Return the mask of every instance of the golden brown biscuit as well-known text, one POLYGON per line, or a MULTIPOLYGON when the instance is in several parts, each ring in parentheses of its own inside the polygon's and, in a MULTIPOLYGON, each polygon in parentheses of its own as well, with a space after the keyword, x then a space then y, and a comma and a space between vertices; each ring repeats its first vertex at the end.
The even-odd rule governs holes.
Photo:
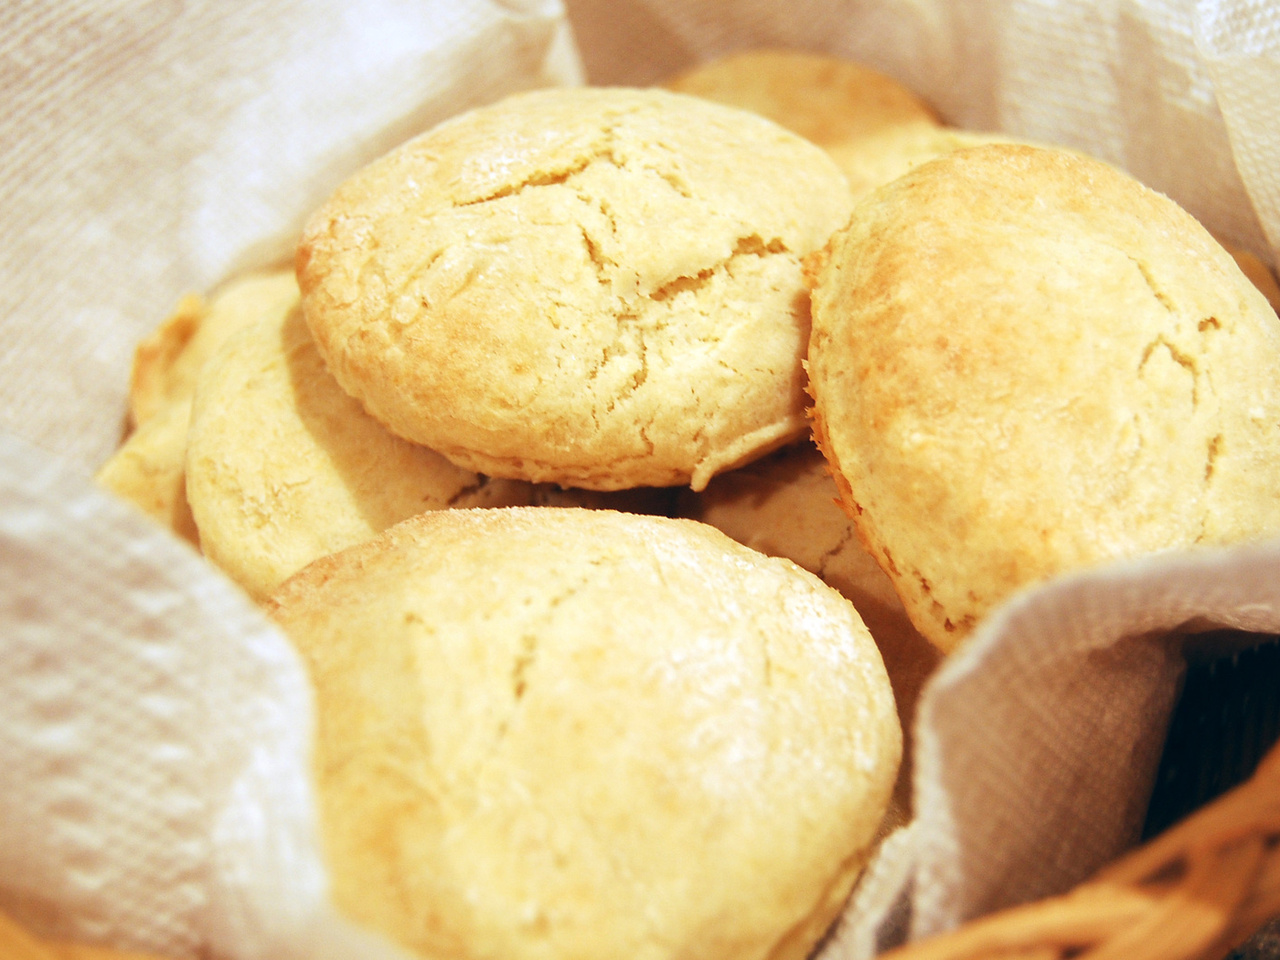
POLYGON ((486 506, 528 502, 531 493, 526 483, 490 480, 454 466, 434 452, 392 436, 345 394, 327 372, 297 307, 282 316, 248 327, 227 340, 202 371, 192 410, 186 457, 186 489, 205 555, 256 599, 265 598, 285 578, 318 557, 372 537, 390 525, 422 511, 454 506, 486 506))
POLYGON ((194 545, 199 543, 198 532, 186 497, 185 480, 185 461, 191 405, 189 400, 166 403, 148 416, 95 474, 95 481, 104 488, 135 504, 151 517, 194 545))
POLYGON ((1027 143, 1001 134, 984 133, 923 124, 895 126, 855 143, 833 145, 827 149, 846 175, 855 197, 861 197, 878 187, 898 178, 923 163, 958 150, 995 143, 1027 143))
POLYGON ((94 479, 105 488, 126 499, 194 545, 200 541, 186 496, 185 483, 186 437, 196 379, 205 362, 227 338, 241 328, 273 317, 279 319, 297 304, 299 295, 291 270, 247 275, 223 285, 208 303, 194 294, 183 297, 173 312, 135 351, 129 393, 131 432, 119 449, 97 472, 94 479))
POLYGON ((934 110, 901 83, 873 69, 850 61, 807 52, 780 50, 754 50, 735 54, 701 65, 665 83, 668 88, 755 112, 772 120, 823 147, 845 174, 855 199, 900 176, 924 162, 959 149, 999 142, 1025 142, 1003 135, 962 130, 941 125, 934 110))
POLYGON ((884 660, 905 734, 903 762, 885 827, 894 827, 911 820, 910 734, 917 702, 924 684, 940 661, 940 652, 914 629, 890 580, 860 542, 855 526, 839 505, 839 493, 821 453, 809 442, 793 445, 746 466, 716 477, 701 494, 684 493, 680 515, 711 524, 737 541, 770 556, 786 557, 818 576, 852 602, 874 638, 884 660))
POLYGON ((182 299, 171 316, 140 344, 135 352, 129 395, 131 421, 135 427, 140 425, 170 403, 190 401, 201 368, 227 337, 244 327, 286 313, 299 298, 298 287, 291 269, 249 274, 230 281, 215 292, 207 303, 200 296, 188 295, 182 299))
POLYGON ((173 403, 180 393, 183 399, 189 399, 193 384, 184 377, 173 373, 175 365, 197 331, 206 312, 206 303, 199 295, 189 294, 182 298, 170 316, 136 346, 131 371, 128 399, 130 428, 135 429, 173 403))
POLYGON ((297 262, 308 323, 337 381, 393 432, 431 447, 460 465, 494 475, 600 490, 684 484, 700 489, 712 475, 770 450, 805 432, 802 357, 808 329, 808 304, 799 261, 845 219, 851 203, 843 177, 821 150, 763 118, 667 91, 577 88, 522 94, 456 118, 402 146, 350 179, 310 221, 299 246, 297 262))
POLYGON ((901 739, 889 685, 874 645, 849 602, 794 565, 747 550, 703 523, 589 510, 529 508, 436 511, 395 526, 374 541, 319 561, 286 582, 267 608, 299 647, 314 682, 318 714, 315 762, 322 828, 335 901, 349 915, 429 957, 803 958, 836 914, 863 862, 893 782, 901 739))
POLYGON ((1247 540, 1280 530, 1280 331, 1273 311, 1224 250, 1189 215, 1165 198, 1099 161, 1060 151, 998 144, 961 151, 928 163, 865 198, 815 269, 814 324, 808 362, 819 441, 866 543, 889 574, 917 628, 942 649, 953 649, 992 608, 1021 588, 1075 568, 1156 551, 1247 540))
MULTIPOLYGON (((892 177, 876 179, 887 162, 880 156, 886 148, 896 157, 895 136, 904 135, 910 144, 939 130, 937 114, 931 107, 902 84, 883 73, 850 61, 804 51, 761 49, 737 53, 703 64, 666 82, 667 88, 758 113, 784 126, 827 150, 849 177, 855 197, 892 177)), ((888 166, 906 172, 899 162, 888 161, 888 166)))

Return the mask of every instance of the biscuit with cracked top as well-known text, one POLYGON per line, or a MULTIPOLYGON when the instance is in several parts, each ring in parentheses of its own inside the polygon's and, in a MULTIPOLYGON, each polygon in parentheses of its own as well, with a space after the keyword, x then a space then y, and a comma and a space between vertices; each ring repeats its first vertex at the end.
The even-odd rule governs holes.
POLYGON ((534 958, 747 958, 802 960, 837 914, 864 862, 895 778, 901 737, 888 680, 873 642, 848 601, 794 564, 750 551, 703 523, 574 508, 436 511, 397 525, 373 541, 315 563, 284 584, 267 608, 300 650, 316 689, 317 719, 314 761, 322 836, 335 902, 349 916, 428 956, 534 958))
POLYGON ((393 524, 421 512, 457 506, 496 506, 530 502, 531 485, 515 481, 493 481, 457 467, 432 451, 391 435, 336 385, 317 352, 298 307, 275 318, 245 328, 226 341, 201 372, 192 408, 186 451, 186 490, 204 554, 256 599, 263 599, 291 574, 317 558, 368 539, 393 524))
POLYGON ((899 81, 875 69, 848 60, 804 51, 780 49, 759 49, 735 53, 693 68, 665 82, 667 88, 755 112, 773 120, 825 149, 847 175, 855 197, 893 177, 884 170, 903 172, 907 168, 881 158, 886 148, 892 152, 897 137, 905 136, 909 142, 942 130, 935 110, 899 81))
POLYGON ((219 287, 208 299, 195 295, 183 297, 171 316, 138 345, 131 373, 129 396, 131 420, 136 427, 171 403, 190 401, 202 367, 226 339, 240 329, 281 315, 290 310, 299 298, 298 285, 291 269, 244 274, 219 287))
POLYGON ((805 433, 802 357, 808 334, 808 299, 799 262, 845 220, 852 203, 843 177, 823 151, 762 117, 663 90, 575 88, 528 92, 462 115, 407 143, 349 179, 309 221, 298 247, 297 264, 307 321, 336 380, 393 432, 437 450, 460 465, 483 473, 599 490, 686 484, 700 489, 711 476, 767 452, 805 433))
POLYGON ((1224 249, 1178 205, 1104 163, 1067 152, 997 144, 963 151, 927 163, 862 200, 849 223, 812 262, 814 321, 808 361, 816 435, 868 546, 887 570, 918 629, 944 650, 953 649, 994 608, 1018 590, 1070 570, 1156 551, 1247 541, 1280 531, 1280 327, 1275 314, 1224 249))

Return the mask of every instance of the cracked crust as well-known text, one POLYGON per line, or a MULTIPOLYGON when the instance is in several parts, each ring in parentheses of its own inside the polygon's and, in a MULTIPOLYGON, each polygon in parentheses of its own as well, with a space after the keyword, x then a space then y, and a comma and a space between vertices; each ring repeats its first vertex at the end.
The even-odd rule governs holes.
POLYGON ((493 480, 459 468, 434 452, 395 437, 365 413, 327 373, 296 305, 229 338, 201 372, 186 443, 186 490, 204 554, 256 599, 264 599, 286 578, 316 558, 371 538, 391 525, 423 511, 449 507, 525 504, 534 495, 528 483, 493 480))
POLYGON ((397 525, 372 542, 319 561, 286 583, 267 607, 303 653, 318 693, 316 772, 323 830, 335 900, 346 913, 428 956, 708 958, 747 957, 801 960, 846 898, 887 804, 901 746, 889 682, 873 643, 848 601, 788 561, 764 557, 695 522, 560 507, 438 511, 397 525))
POLYGON ((578 88, 524 94, 454 119, 394 151, 347 182, 307 224, 296 260, 308 323, 337 381, 395 433, 436 449, 459 465, 495 475, 601 490, 683 484, 701 488, 711 476, 792 440, 805 431, 802 359, 810 317, 799 261, 844 221, 852 202, 838 169, 819 149, 760 117, 665 91, 578 88))
POLYGON ((974 148, 930 163, 868 197, 814 265, 814 326, 808 362, 817 436, 869 547, 892 578, 917 628, 943 649, 954 648, 990 610, 1018 589, 1075 568, 1161 550, 1248 540, 1280 531, 1280 329, 1275 314, 1226 253, 1193 219, 1169 200, 1098 161, 1063 152, 1008 145, 974 148))

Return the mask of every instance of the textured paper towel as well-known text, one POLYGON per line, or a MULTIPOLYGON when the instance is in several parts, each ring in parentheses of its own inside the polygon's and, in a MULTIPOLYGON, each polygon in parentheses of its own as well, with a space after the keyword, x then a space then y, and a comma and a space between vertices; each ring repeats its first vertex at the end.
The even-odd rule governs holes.
POLYGON ((0 894, 5 908, 45 934, 193 957, 211 946, 217 956, 258 957, 398 956, 334 920, 324 901, 326 885, 317 850, 307 772, 311 696, 292 648, 240 592, 220 578, 210 578, 202 558, 130 507, 85 484, 82 477, 11 437, 0 437, 0 614, 4 627, 0 714, 0 894))
MULTIPOLYGON (((303 2, 231 5, 78 1, 56 5, 21 4, 1 10, 0 217, 6 240, 0 251, 0 431, 22 439, 0 441, 0 659, 0 905, 44 930, 187 956, 375 956, 384 951, 329 916, 313 840, 305 762, 306 688, 282 638, 190 551, 88 486, 86 476, 117 442, 131 348, 182 293, 286 255, 301 219, 341 176, 398 140, 456 110, 524 87, 579 79, 570 33, 555 2, 303 2)), ((921 704, 917 822, 890 840, 823 953, 858 958, 907 935, 945 928, 981 911, 1067 887, 1135 838, 1180 664, 1175 646, 1157 636, 1190 620, 1280 631, 1280 548, 1272 544, 1223 553, 1162 558, 1069 579, 1013 602, 940 672, 921 704)), ((1179 200, 1216 232, 1274 262, 1280 207, 1280 12, 1263 2, 943 0, 678 3, 674 0, 570 0, 573 33, 593 81, 647 83, 702 59, 750 44, 792 45, 854 56, 900 77, 955 122, 1069 144, 1111 159, 1179 200)))

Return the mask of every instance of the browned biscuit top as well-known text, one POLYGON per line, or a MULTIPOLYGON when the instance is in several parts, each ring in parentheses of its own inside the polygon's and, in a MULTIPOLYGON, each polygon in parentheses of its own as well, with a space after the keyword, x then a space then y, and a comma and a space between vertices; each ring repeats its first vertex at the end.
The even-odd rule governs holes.
POLYGON ((307 319, 334 377, 392 431, 438 450, 461 465, 495 475, 598 489, 705 482, 710 476, 804 432, 802 357, 808 330, 808 306, 799 261, 843 222, 852 201, 835 165, 816 147, 760 117, 665 91, 584 88, 526 93, 456 118, 389 154, 348 181, 310 221, 298 249, 298 267, 307 319))
POLYGON ((1280 530, 1280 333, 1274 313, 1225 252, 1192 218, 1169 200, 1099 161, 1060 151, 1004 145, 971 148, 928 163, 867 197, 815 266, 814 326, 809 363, 819 439, 869 546, 887 569, 919 629, 943 648, 953 647, 992 608, 1019 588, 1077 567, 1158 550, 1245 540, 1280 530))
POLYGON ((898 761, 900 736, 887 676, 871 639, 847 601, 793 564, 751 552, 702 523, 575 508, 445 510, 406 521, 365 545, 322 559, 285 583, 268 608, 303 653, 317 691, 316 770, 325 843, 336 902, 350 915, 431 957, 708 958, 734 956, 801 960, 839 910, 883 814, 898 761))

